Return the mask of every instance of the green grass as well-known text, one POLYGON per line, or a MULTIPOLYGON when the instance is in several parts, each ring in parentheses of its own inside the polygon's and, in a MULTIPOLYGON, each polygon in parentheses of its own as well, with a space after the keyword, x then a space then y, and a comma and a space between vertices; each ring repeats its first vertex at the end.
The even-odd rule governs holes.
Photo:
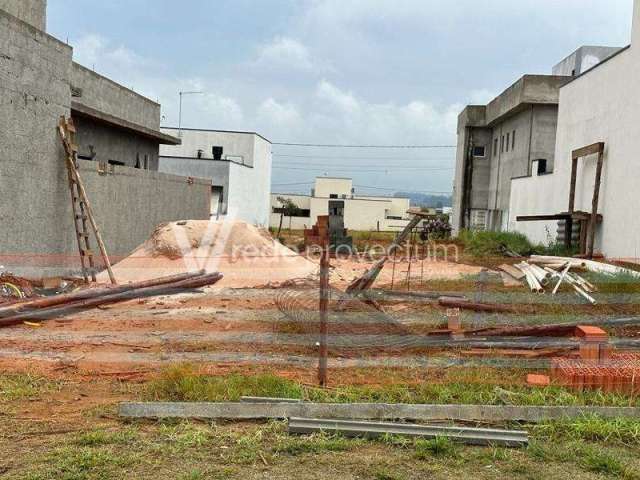
POLYGON ((528 256, 534 254, 560 256, 572 256, 577 252, 573 249, 567 250, 564 245, 552 242, 548 245, 537 244, 532 244, 524 234, 516 232, 504 232, 464 230, 460 232, 458 239, 465 245, 465 252, 475 257, 500 257, 505 256, 505 251, 513 252, 522 256, 528 256))
POLYGON ((95 430, 82 433, 78 435, 74 442, 77 445, 86 447, 89 446, 98 446, 118 444, 128 444, 134 441, 137 437, 136 431, 132 429, 120 430, 113 432, 102 430, 95 430))
POLYGON ((45 457, 46 464, 40 471, 27 475, 24 480, 50 480, 54 479, 69 480, 100 480, 114 478, 114 472, 125 469, 136 463, 135 457, 125 454, 121 455, 109 451, 87 448, 67 447, 69 446, 55 449, 45 457))
MULTIPOLYGON (((13 480, 103 480, 115 478, 201 480, 260 478, 313 478, 299 475, 301 466, 319 465, 323 474, 316 478, 403 480, 436 477, 446 479, 474 477, 479 480, 499 478, 556 478, 559 472, 579 480, 598 477, 638 479, 637 422, 586 418, 575 422, 552 422, 539 426, 517 426, 530 431, 531 443, 527 449, 470 446, 456 443, 445 437, 417 440, 390 436, 375 440, 352 439, 326 434, 291 436, 287 434, 285 422, 212 424, 184 422, 138 422, 75 434, 45 437, 34 443, 5 445, 5 459, 0 459, 0 471, 5 464, 11 467, 6 478, 13 480)), ((0 434, 11 426, 1 425, 0 434)))
POLYGON ((422 460, 432 457, 454 457, 458 455, 458 447, 451 439, 444 437, 436 437, 438 438, 427 440, 415 440, 415 457, 422 460))
POLYGON ((10 374, 6 375, 0 375, 0 402, 5 401, 13 401, 38 397, 43 394, 61 388, 61 384, 51 381, 39 376, 27 374, 10 374))
POLYGON ((276 446, 274 450, 275 453, 285 454, 294 456, 298 455, 311 453, 316 454, 324 452, 337 452, 350 450, 358 445, 358 440, 349 440, 343 437, 323 434, 304 437, 291 437, 283 438, 276 446))
POLYGON ((545 422, 533 427, 533 431, 539 436, 554 440, 560 439, 578 441, 604 442, 610 445, 620 445, 636 447, 640 447, 640 420, 619 418, 615 419, 604 419, 594 415, 590 415, 582 418, 571 420, 566 419, 552 422, 545 422))
POLYGON ((553 386, 546 388, 532 388, 522 383, 528 371, 522 370, 511 371, 507 369, 473 368, 449 369, 438 378, 438 382, 432 382, 427 379, 417 384, 392 384, 380 386, 343 386, 328 390, 306 386, 291 380, 268 374, 215 376, 201 375, 192 367, 180 365, 168 368, 156 379, 149 383, 143 395, 145 400, 160 401, 207 401, 214 402, 237 401, 243 396, 292 398, 324 403, 404 403, 427 404, 543 405, 574 406, 584 405, 605 406, 640 406, 640 399, 618 394, 590 391, 580 392, 553 386))
POLYGON ((523 256, 529 255, 534 251, 534 247, 529 241, 526 236, 520 233, 510 232, 474 231, 468 230, 460 231, 459 238, 465 246, 465 252, 477 257, 503 256, 506 249, 523 256))

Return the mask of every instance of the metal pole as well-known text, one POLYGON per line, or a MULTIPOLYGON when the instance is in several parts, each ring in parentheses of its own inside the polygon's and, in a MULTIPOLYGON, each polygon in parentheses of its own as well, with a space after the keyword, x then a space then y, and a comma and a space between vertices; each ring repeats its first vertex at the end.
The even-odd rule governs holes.
POLYGON ((182 135, 181 127, 182 119, 182 106, 183 92, 179 92, 179 131, 178 136, 181 137, 182 135))
POLYGON ((319 366, 318 377, 320 386, 327 387, 328 349, 328 318, 329 296, 329 282, 330 260, 329 242, 325 242, 323 248, 320 265, 320 339, 319 366))
POLYGON ((181 126, 182 124, 182 112, 183 96, 188 95, 193 95, 204 94, 204 92, 200 91, 180 91, 179 94, 180 99, 179 104, 179 116, 178 129, 179 131, 178 136, 181 137, 182 135, 182 130, 181 126))

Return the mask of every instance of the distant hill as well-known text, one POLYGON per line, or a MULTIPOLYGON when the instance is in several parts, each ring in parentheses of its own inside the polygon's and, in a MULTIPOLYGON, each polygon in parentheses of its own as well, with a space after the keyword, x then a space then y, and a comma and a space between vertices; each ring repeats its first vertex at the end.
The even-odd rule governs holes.
POLYGON ((437 208, 448 207, 452 207, 452 197, 450 196, 433 195, 405 192, 398 192, 393 195, 396 197, 410 198, 412 206, 437 208))

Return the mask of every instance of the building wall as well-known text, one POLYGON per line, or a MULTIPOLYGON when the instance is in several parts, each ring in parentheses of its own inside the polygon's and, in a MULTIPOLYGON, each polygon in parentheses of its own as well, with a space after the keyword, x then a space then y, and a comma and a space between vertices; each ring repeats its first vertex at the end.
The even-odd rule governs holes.
POLYGON ((231 162, 227 161, 221 161, 205 160, 192 158, 164 157, 160 157, 159 162, 159 171, 166 173, 175 175, 190 176, 209 179, 213 187, 221 187, 223 192, 223 204, 220 212, 226 215, 228 206, 230 169, 231 162))
POLYGON ((60 211, 59 200, 67 191, 62 148, 56 130, 57 123, 61 115, 69 115, 69 82, 73 49, 41 31, 35 29, 0 10, 0 226, 0 252, 5 255, 20 255, 25 252, 42 253, 54 247, 61 248, 65 240, 63 231, 58 228, 60 211))
MULTIPOLYGON (((393 231, 400 230, 410 222, 406 213, 409 208, 410 199, 376 197, 340 199, 345 202, 345 228, 356 231, 393 231), (403 220, 387 219, 388 215, 395 216, 402 216, 403 220)), ((310 217, 295 217, 291 219, 292 229, 299 229, 310 228, 317 223, 317 216, 328 215, 328 204, 331 199, 327 197, 315 197, 273 193, 272 198, 272 212, 270 216, 270 227, 278 228, 281 214, 273 213, 273 208, 277 208, 281 205, 277 200, 278 196, 291 199, 301 208, 310 210, 310 217)), ((285 217, 283 227, 289 228, 289 218, 285 217)))
POLYGON ((556 209, 553 197, 548 194, 554 187, 554 174, 537 175, 535 171, 532 176, 517 178, 512 180, 510 204, 509 210, 512 214, 509 220, 509 230, 523 233, 534 243, 547 245, 556 241, 557 235, 557 221, 516 222, 516 217, 520 216, 558 213, 561 211, 556 209))
POLYGON ((3 10, 41 31, 46 31, 46 10, 47 4, 46 0, 0 0, 0 10, 3 10))
POLYGON ((130 132, 125 132, 120 129, 107 126, 90 118, 73 115, 77 131, 76 141, 79 147, 79 156, 90 156, 91 146, 96 154, 94 161, 103 162, 114 161, 121 162, 130 167, 135 167, 139 160, 142 169, 145 165, 145 159, 149 170, 158 171, 158 142, 130 132))
MULTIPOLYGON (((268 227, 270 220, 270 198, 272 167, 271 144, 264 138, 254 133, 195 130, 182 130, 182 146, 161 146, 160 171, 176 174, 210 178, 213 186, 223 186, 224 200, 227 207, 226 214, 255 225, 268 227), (212 146, 223 146, 223 157, 230 160, 213 160, 212 146), (203 153, 201 160, 196 158, 200 149, 203 153)), ((164 132, 178 137, 179 130, 166 128, 164 132)))
POLYGON ((254 138, 258 134, 248 132, 213 131, 209 130, 185 129, 179 130, 174 128, 162 128, 162 132, 181 138, 183 144, 174 146, 161 146, 161 156, 197 158, 199 149, 203 152, 202 158, 213 159, 212 146, 223 146, 223 158, 229 158, 235 162, 251 166, 256 156, 256 142, 254 138))
POLYGON ((353 183, 351 179, 323 177, 317 177, 315 183, 315 197, 324 197, 329 198, 331 194, 341 197, 345 195, 351 198, 353 183))
MULTIPOLYGON (((184 178, 155 172, 115 166, 109 174, 99 174, 97 162, 80 160, 80 171, 93 211, 112 263, 116 263, 145 241, 159 224, 186 219, 209 219, 210 189, 207 181, 197 179, 191 184, 184 178)), ((66 181, 66 170, 61 169, 56 184, 65 186, 53 192, 54 203, 44 203, 53 194, 46 184, 31 191, 31 208, 18 213, 23 216, 32 216, 33 222, 17 221, 14 225, 23 227, 23 231, 10 234, 10 239, 14 239, 14 247, 10 249, 3 248, 0 257, 0 263, 17 274, 35 278, 78 273, 80 265, 73 221, 70 194, 66 181)), ((96 261, 101 264, 99 249, 92 233, 90 240, 96 261)), ((0 243, 4 246, 7 240, 3 238, 0 243)))
POLYGON ((620 47, 583 46, 578 49, 553 67, 553 75, 559 75, 574 76, 579 75, 592 68, 620 50, 620 47))
MULTIPOLYGON (((536 214, 556 214, 567 210, 571 167, 571 151, 601 141, 606 143, 599 206, 604 221, 597 229, 596 248, 609 257, 636 259, 640 256, 640 223, 637 218, 635 206, 638 202, 638 192, 635 184, 640 175, 640 163, 637 159, 640 151, 640 123, 638 117, 640 110, 640 86, 628 80, 640 76, 640 0, 636 0, 634 6, 634 26, 632 46, 560 89, 560 101, 554 173, 540 183, 540 178, 523 179, 514 185, 514 191, 527 188, 530 194, 525 197, 533 207, 526 208, 525 200, 517 214, 526 214, 534 209, 536 214)), ((594 185, 596 156, 590 156, 579 161, 576 195, 576 209, 590 212, 594 185)), ((526 227, 518 224, 518 230, 527 232, 526 227)))
POLYGON ((228 208, 228 213, 251 224, 265 227, 269 227, 270 211, 271 171, 271 151, 270 144, 264 140, 254 135, 254 160, 251 168, 233 163, 230 166, 230 190, 228 208))
MULTIPOLYGON (((640 163, 637 159, 640 148, 640 123, 637 116, 640 109, 640 89, 636 83, 628 80, 640 76, 640 43, 579 78, 562 89, 558 129, 558 139, 556 151, 555 186, 548 194, 554 198, 556 210, 563 211, 567 209, 572 150, 600 141, 606 144, 599 208, 605 219, 599 228, 596 247, 608 256, 619 257, 640 257, 640 227, 634 207, 638 202, 638 195, 635 183, 640 174, 640 163)), ((576 209, 590 211, 595 174, 595 157, 580 159, 576 196, 576 209)))
MULTIPOLYGON (((78 262, 77 245, 73 224, 64 155, 56 128, 61 115, 69 116, 71 100, 72 48, 0 10, 0 264, 20 275, 40 276, 70 273, 78 262)), ((98 175, 98 163, 81 161, 81 170, 87 191, 109 251, 115 257, 125 254, 147 238, 158 223, 185 218, 208 218, 210 188, 208 183, 187 184, 186 180, 145 171, 116 166, 114 175, 98 175)))
POLYGON ((71 85, 78 96, 74 96, 74 100, 99 111, 157 131, 160 125, 160 105, 143 96, 108 79, 74 62, 72 68, 71 85))

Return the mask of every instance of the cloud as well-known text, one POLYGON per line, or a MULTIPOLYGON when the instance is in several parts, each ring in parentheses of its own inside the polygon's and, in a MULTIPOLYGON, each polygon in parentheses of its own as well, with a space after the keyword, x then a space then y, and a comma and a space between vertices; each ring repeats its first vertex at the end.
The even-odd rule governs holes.
POLYGON ((316 67, 311 59, 310 53, 307 47, 297 40, 286 36, 277 36, 264 45, 259 48, 258 55, 254 61, 253 65, 260 68, 275 69, 284 68, 294 70, 310 72, 315 70, 316 67))
POLYGON ((316 89, 316 95, 319 100, 327 101, 323 105, 336 108, 340 111, 353 114, 357 113, 360 107, 359 103, 351 93, 344 92, 326 80, 322 80, 318 85, 316 89))

